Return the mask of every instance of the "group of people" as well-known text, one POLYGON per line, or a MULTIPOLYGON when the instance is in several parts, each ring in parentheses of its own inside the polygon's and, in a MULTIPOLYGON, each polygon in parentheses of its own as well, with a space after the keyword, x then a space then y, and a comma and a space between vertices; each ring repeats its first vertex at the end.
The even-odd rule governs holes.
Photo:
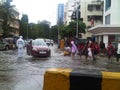
MULTIPOLYGON (((100 52, 100 48, 98 43, 97 42, 93 42, 90 40, 86 43, 79 43, 76 45, 74 41, 75 40, 71 41, 71 52, 73 60, 75 57, 76 52, 80 57, 80 59, 82 55, 86 55, 85 56, 86 59, 90 58, 91 59, 96 60, 96 57, 99 52, 100 52)), ((105 49, 104 47, 103 49, 105 49)))
MULTIPOLYGON (((86 43, 78 43, 76 46, 74 39, 71 39, 70 42, 68 40, 67 45, 66 51, 67 49, 70 55, 71 53, 72 58, 75 59, 75 55, 78 54, 80 57, 80 59, 82 55, 85 55, 86 60, 89 58, 94 60, 92 61, 95 61, 97 56, 99 53, 103 53, 107 55, 108 56, 108 60, 112 61, 111 57, 112 55, 116 55, 116 61, 119 62, 120 54, 120 41, 119 41, 117 46, 117 50, 116 51, 111 42, 109 42, 106 48, 105 45, 105 44, 102 40, 98 45, 98 42, 90 40, 86 43)), ((16 44, 18 49, 18 57, 22 57, 23 55, 24 48, 25 44, 22 36, 19 36, 21 37, 17 40, 16 44)))
POLYGON ((89 59, 93 59, 91 60, 95 61, 99 53, 100 55, 100 53, 105 55, 109 58, 107 59, 112 62, 112 58, 110 58, 114 55, 116 55, 116 61, 119 62, 120 54, 120 40, 118 44, 117 50, 116 51, 112 44, 110 41, 106 47, 105 48, 105 43, 102 41, 99 43, 95 41, 90 40, 86 43, 82 43, 82 42, 76 44, 74 39, 72 39, 69 44, 70 44, 69 47, 70 47, 69 52, 70 50, 70 54, 72 57, 72 59, 75 59, 75 56, 76 54, 80 56, 80 59, 82 55, 84 55, 86 60, 89 59))

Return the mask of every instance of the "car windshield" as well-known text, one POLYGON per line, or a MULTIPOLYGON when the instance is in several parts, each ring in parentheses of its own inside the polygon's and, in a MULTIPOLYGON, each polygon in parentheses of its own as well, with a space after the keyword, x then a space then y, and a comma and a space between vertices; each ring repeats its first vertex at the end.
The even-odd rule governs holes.
POLYGON ((32 43, 33 46, 47 46, 45 42, 43 41, 34 40, 32 43))

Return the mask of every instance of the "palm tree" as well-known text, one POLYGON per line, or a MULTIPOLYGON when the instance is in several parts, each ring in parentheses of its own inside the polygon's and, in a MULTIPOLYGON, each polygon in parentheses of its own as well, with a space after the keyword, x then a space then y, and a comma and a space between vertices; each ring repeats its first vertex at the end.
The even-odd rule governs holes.
POLYGON ((9 35, 10 31, 10 21, 11 23, 14 19, 15 21, 15 16, 13 12, 14 10, 15 5, 12 5, 9 3, 13 1, 11 0, 7 0, 7 1, 1 4, 0 7, 0 11, 1 17, 0 17, 3 21, 2 27, 3 31, 3 37, 7 37, 9 35))

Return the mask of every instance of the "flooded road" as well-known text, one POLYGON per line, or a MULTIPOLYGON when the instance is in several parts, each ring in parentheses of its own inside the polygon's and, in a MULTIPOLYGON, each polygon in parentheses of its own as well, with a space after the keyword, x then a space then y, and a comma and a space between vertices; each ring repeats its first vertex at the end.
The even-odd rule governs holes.
POLYGON ((35 58, 26 54, 26 49, 24 52, 24 57, 22 58, 18 58, 17 55, 17 50, 1 51, 0 52, 0 90, 42 90, 44 74, 47 69, 52 68, 69 68, 90 69, 104 71, 111 71, 120 72, 120 62, 118 63, 116 63, 115 58, 113 58, 113 62, 111 63, 108 61, 106 57, 101 57, 99 56, 97 60, 94 63, 92 60, 86 61, 83 55, 82 59, 80 59, 78 55, 74 61, 70 56, 63 56, 63 52, 57 49, 57 45, 53 45, 55 46, 50 46, 51 50, 52 50, 51 57, 47 58, 35 58))

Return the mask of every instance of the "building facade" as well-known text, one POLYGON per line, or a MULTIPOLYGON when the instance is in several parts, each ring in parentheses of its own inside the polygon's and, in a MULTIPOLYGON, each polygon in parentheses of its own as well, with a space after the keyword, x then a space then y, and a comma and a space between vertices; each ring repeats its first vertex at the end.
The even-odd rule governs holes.
POLYGON ((102 9, 103 5, 102 7, 102 1, 100 0, 81 0, 80 7, 82 8, 80 10, 81 14, 81 18, 83 18, 83 21, 86 25, 87 29, 86 30, 86 34, 83 34, 82 37, 85 38, 93 36, 92 35, 92 33, 89 33, 88 30, 89 28, 94 26, 99 25, 103 23, 103 7, 102 9))
POLYGON ((74 11, 75 13, 76 11, 76 10, 79 6, 79 17, 77 18, 81 18, 84 23, 85 23, 87 27, 86 32, 86 34, 82 34, 82 38, 87 38, 92 36, 92 33, 88 32, 88 28, 92 27, 96 25, 102 24, 103 22, 103 3, 102 5, 103 0, 70 0, 66 3, 65 7, 65 11, 64 24, 68 25, 70 21, 71 22, 72 21, 71 17, 74 11))
POLYGON ((57 24, 59 25, 63 24, 64 20, 64 4, 58 4, 58 13, 57 17, 58 15, 57 20, 57 24))
POLYGON ((12 12, 15 17, 15 20, 10 22, 10 26, 11 32, 10 34, 14 36, 19 36, 20 23, 19 17, 19 13, 14 7, 14 10, 12 12))
MULTIPOLYGON (((11 14, 14 15, 14 20, 10 21, 8 21, 10 29, 10 34, 9 32, 10 36, 18 36, 19 34, 19 29, 20 25, 19 14, 18 10, 14 7, 11 11, 11 14)), ((3 22, 2 15, 0 15, 0 37, 2 37, 3 33, 2 26, 3 22)), ((1 0, 0 4, 2 5, 6 0, 1 0)))
POLYGON ((89 32, 94 33, 92 34, 96 37, 96 41, 100 41, 98 42, 103 41, 107 47, 108 43, 108 42, 112 42, 112 44, 116 47, 118 40, 120 40, 120 17, 119 19, 120 13, 120 9, 119 11, 120 6, 119 3, 120 5, 120 0, 104 0, 104 8, 103 17, 104 15, 103 20, 103 25, 98 25, 93 27, 89 29, 89 32))
POLYGON ((71 17, 73 13, 76 9, 76 5, 77 6, 80 4, 76 2, 79 2, 81 0, 68 0, 68 1, 65 5, 64 19, 64 24, 66 25, 70 24, 68 23, 72 21, 71 17))

